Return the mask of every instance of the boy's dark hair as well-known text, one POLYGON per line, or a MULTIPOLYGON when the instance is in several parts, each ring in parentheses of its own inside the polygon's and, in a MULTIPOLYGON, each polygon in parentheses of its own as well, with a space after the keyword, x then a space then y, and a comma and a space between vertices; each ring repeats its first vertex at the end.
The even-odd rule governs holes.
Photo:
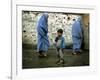
POLYGON ((56 32, 63 33, 63 30, 62 29, 58 29, 58 31, 56 32))

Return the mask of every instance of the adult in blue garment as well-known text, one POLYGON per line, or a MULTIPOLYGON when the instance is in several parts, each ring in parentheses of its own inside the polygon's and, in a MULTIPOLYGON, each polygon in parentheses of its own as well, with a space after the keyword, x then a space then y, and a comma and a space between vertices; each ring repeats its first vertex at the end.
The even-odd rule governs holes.
POLYGON ((78 18, 77 21, 76 19, 72 27, 72 33, 73 47, 73 54, 81 53, 81 48, 83 36, 82 33, 82 18, 78 18))
POLYGON ((40 18, 38 22, 37 28, 38 36, 37 50, 39 54, 39 57, 46 57, 47 56, 46 52, 47 52, 50 44, 49 43, 48 34, 47 36, 48 32, 48 22, 47 24, 48 20, 48 14, 46 13, 44 13, 40 18))

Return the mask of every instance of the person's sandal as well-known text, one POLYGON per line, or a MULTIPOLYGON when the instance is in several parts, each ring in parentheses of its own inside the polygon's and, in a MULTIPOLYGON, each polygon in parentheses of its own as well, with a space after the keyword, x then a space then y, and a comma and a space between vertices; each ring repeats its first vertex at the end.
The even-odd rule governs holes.
POLYGON ((43 57, 47 57, 47 53, 46 55, 44 52, 43 57))
POLYGON ((43 54, 39 53, 38 56, 39 58, 43 58, 45 56, 43 54))
POLYGON ((71 54, 75 55, 78 53, 74 52, 71 54))

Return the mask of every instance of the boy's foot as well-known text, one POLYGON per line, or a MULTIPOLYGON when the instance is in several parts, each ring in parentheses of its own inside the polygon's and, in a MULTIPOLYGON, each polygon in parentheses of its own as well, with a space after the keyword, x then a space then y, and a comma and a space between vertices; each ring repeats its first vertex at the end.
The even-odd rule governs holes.
POLYGON ((56 63, 57 64, 61 61, 59 60, 57 60, 56 63))
POLYGON ((60 64, 65 64, 65 61, 64 60, 60 60, 57 64, 59 65, 60 64))

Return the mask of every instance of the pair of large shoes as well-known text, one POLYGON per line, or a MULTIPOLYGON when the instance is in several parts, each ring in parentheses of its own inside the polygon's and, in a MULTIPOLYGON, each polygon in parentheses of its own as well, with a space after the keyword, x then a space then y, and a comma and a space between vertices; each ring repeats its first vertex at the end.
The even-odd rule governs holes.
POLYGON ((74 52, 71 54, 75 55, 78 53, 74 52))
POLYGON ((80 51, 76 51, 71 54, 75 55, 80 54, 82 53, 80 51))
POLYGON ((40 54, 40 52, 38 56, 40 58, 44 58, 48 56, 45 54, 40 54))

